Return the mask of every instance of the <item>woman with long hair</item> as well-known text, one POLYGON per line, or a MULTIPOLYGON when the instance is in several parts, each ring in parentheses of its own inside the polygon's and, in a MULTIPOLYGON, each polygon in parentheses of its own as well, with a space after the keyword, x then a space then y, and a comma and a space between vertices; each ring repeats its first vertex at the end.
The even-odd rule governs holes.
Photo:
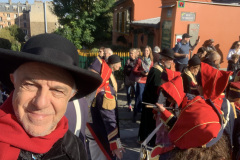
POLYGON ((134 67, 133 70, 133 72, 135 75, 136 76, 135 81, 137 84, 136 83, 135 99, 135 103, 133 117, 133 122, 137 121, 136 120, 136 117, 138 112, 141 112, 142 102, 142 96, 146 82, 147 78, 147 76, 150 70, 153 65, 153 59, 152 50, 150 46, 146 46, 144 52, 143 56, 139 58, 138 58, 137 62, 134 67))
POLYGON ((232 45, 227 56, 227 60, 231 60, 231 56, 234 54, 236 54, 240 55, 240 41, 235 41, 232 45))

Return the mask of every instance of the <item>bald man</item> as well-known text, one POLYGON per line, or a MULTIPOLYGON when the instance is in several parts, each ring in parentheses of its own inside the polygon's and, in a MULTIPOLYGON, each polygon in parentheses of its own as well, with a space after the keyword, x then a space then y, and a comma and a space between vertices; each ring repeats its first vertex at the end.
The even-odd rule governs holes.
POLYGON ((219 69, 220 67, 221 58, 220 54, 216 51, 210 51, 209 53, 208 51, 208 56, 206 58, 203 62, 208 64, 215 68, 219 69))

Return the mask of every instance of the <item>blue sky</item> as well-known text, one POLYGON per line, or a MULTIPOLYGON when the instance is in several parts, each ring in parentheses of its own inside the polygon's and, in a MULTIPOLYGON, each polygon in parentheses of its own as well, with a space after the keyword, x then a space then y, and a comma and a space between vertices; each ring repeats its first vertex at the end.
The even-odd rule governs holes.
MULTIPOLYGON (((25 0, 12 0, 12 3, 18 3, 16 2, 24 3, 27 1, 25 0)), ((0 0, 0 2, 6 3, 4 2, 9 2, 9 0, 0 0)), ((29 3, 33 4, 34 2, 34 0, 28 0, 29 3)), ((53 1, 51 0, 42 0, 43 2, 46 1, 53 1)))

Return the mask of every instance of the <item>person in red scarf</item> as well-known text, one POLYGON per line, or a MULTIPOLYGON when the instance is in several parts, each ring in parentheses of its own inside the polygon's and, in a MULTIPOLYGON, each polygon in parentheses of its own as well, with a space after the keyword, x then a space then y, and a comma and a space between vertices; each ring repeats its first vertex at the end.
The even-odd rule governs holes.
POLYGON ((64 115, 69 101, 81 98, 89 94, 98 88, 102 81, 101 77, 96 74, 78 67, 78 53, 76 47, 68 40, 56 34, 43 34, 32 37, 25 44, 20 52, 4 49, 0 49, 1 73, 0 81, 13 91, 0 108, 0 160, 45 159, 54 159, 87 160, 87 156, 82 141, 68 130, 68 120, 64 115))

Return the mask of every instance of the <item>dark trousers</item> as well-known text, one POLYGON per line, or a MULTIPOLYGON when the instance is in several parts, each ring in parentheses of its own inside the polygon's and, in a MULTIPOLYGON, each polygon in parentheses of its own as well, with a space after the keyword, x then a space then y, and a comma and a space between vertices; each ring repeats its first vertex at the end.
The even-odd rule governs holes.
POLYGON ((133 91, 135 95, 136 87, 136 81, 134 85, 127 85, 125 86, 127 95, 127 104, 128 106, 131 105, 132 97, 131 99, 132 95, 131 97, 132 93, 132 91, 133 91))
POLYGON ((183 64, 175 63, 175 70, 181 72, 182 73, 185 67, 186 69, 187 65, 188 64, 183 64))
POLYGON ((142 95, 144 90, 145 84, 146 83, 137 83, 136 88, 135 99, 134 114, 133 116, 136 117, 137 113, 140 112, 141 112, 142 108, 142 95))

